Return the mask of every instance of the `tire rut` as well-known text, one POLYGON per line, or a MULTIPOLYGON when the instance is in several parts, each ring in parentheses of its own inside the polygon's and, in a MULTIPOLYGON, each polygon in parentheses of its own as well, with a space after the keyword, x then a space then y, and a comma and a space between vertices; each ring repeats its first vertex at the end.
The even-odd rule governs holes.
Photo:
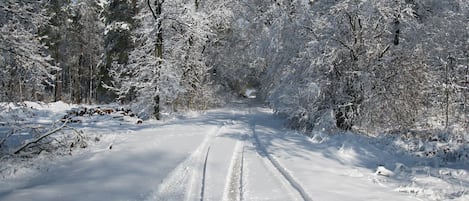
POLYGON ((203 166, 202 179, 200 194, 200 201, 203 201, 204 199, 205 190, 206 180, 206 175, 207 163, 210 151, 210 146, 209 146, 206 153, 203 166))
POLYGON ((221 131, 224 127, 224 124, 221 124, 206 136, 200 145, 195 150, 193 153, 177 166, 163 182, 159 185, 158 190, 153 197, 157 200, 183 200, 188 201, 203 200, 205 184, 205 171, 211 144, 213 140, 221 131))
POLYGON ((260 157, 261 156, 265 156, 266 160, 268 164, 267 165, 271 167, 272 171, 274 171, 280 175, 286 182, 289 186, 301 196, 302 200, 307 201, 314 201, 311 197, 302 186, 299 182, 297 182, 289 172, 270 154, 269 154, 267 150, 263 145, 256 132, 256 124, 252 123, 251 127, 252 131, 252 137, 254 141, 253 143, 260 157))
POLYGON ((233 153, 230 166, 229 171, 224 190, 223 200, 230 201, 239 201, 243 200, 243 187, 242 183, 244 159, 244 135, 242 140, 241 138, 236 144, 233 153))

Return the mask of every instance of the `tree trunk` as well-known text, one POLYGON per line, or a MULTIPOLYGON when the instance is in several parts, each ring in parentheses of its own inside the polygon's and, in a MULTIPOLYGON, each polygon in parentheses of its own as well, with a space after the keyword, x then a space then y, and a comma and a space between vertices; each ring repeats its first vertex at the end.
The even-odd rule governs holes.
POLYGON ((19 102, 22 102, 23 100, 23 96, 22 83, 21 76, 19 76, 18 79, 19 88, 20 98, 19 102))
POLYGON ((393 43, 395 46, 399 45, 399 39, 400 29, 399 25, 400 25, 399 17, 397 15, 394 21, 394 36, 393 43))
MULTIPOLYGON (((55 88, 54 97, 54 101, 56 102, 62 100, 61 95, 62 97, 62 70, 60 70, 56 72, 55 88)), ((58 45, 55 45, 55 66, 59 66, 59 63, 57 62, 59 59, 59 49, 58 45)))
POLYGON ((200 2, 200 0, 195 0, 195 4, 196 12, 199 8, 200 2))
POLYGON ((162 13, 162 6, 164 2, 164 0, 156 0, 154 4, 155 6, 155 10, 152 9, 150 2, 150 0, 147 0, 147 3, 151 11, 154 18, 157 22, 157 29, 155 49, 155 54, 157 61, 156 79, 155 88, 156 94, 154 98, 154 115, 157 120, 160 120, 161 116, 160 115, 161 110, 160 105, 159 83, 161 67, 162 63, 163 55, 163 37, 162 22, 160 17, 162 13))
POLYGON ((448 56, 449 62, 445 67, 445 106, 445 129, 448 129, 449 127, 449 120, 450 94, 450 90, 449 86, 450 86, 449 70, 451 70, 448 68, 452 67, 454 58, 450 56, 448 56))
POLYGON ((55 99, 56 103, 57 101, 61 101, 62 99, 62 82, 61 80, 57 80, 56 82, 55 89, 55 99))

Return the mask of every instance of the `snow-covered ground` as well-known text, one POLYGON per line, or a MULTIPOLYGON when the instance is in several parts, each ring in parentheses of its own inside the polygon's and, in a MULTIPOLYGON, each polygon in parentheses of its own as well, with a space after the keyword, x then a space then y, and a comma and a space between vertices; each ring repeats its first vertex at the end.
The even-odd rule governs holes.
MULTIPOLYGON (((350 134, 326 135, 319 133, 312 138, 284 128, 282 119, 275 117, 271 110, 254 103, 239 102, 227 107, 202 113, 192 113, 162 122, 150 121, 137 125, 132 118, 124 121, 113 118, 96 121, 84 120, 78 127, 84 130, 87 135, 99 137, 99 141, 91 143, 87 148, 73 151, 71 155, 55 156, 51 154, 41 154, 27 163, 3 159, 0 168, 0 200, 7 201, 35 200, 39 201, 72 200, 126 200, 150 201, 157 200, 244 200, 248 201, 273 200, 313 200, 317 201, 352 200, 453 200, 458 201, 469 200, 469 164, 463 161, 451 163, 442 161, 437 158, 417 157, 402 150, 392 139, 368 137, 350 134)), ((61 109, 44 107, 43 116, 35 118, 37 122, 43 122, 71 106, 65 106, 61 109)))

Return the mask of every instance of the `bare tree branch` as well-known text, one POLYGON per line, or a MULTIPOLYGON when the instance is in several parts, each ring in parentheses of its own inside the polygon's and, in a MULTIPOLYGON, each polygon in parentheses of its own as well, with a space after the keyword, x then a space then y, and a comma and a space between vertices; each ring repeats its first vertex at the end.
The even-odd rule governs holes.
POLYGON ((159 19, 158 18, 155 13, 152 7, 151 8, 151 4, 150 0, 147 0, 147 4, 151 12, 153 17, 154 17, 155 20, 159 19))
POLYGON ((19 153, 23 150, 28 147, 32 144, 34 144, 40 141, 46 137, 51 135, 61 130, 66 126, 69 121, 70 120, 66 120, 61 126, 54 129, 50 131, 49 131, 37 138, 24 144, 15 151, 14 154, 18 154, 19 153))

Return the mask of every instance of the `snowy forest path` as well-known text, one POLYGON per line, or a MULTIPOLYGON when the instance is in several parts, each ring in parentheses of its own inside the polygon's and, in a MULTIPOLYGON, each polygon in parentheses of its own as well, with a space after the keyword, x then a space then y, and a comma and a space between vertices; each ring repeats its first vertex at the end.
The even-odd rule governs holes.
POLYGON ((196 201, 213 200, 240 201, 245 200, 310 200, 302 190, 301 186, 290 177, 285 176, 284 168, 279 164, 272 162, 272 158, 265 149, 256 135, 255 122, 257 111, 253 114, 251 104, 245 103, 234 104, 233 109, 228 109, 225 114, 218 116, 216 121, 220 124, 216 132, 209 132, 205 138, 194 152, 175 168, 160 184, 157 191, 145 200, 192 200, 196 201))
POLYGON ((345 198, 352 200, 415 200, 405 194, 395 191, 391 179, 374 174, 373 167, 374 162, 367 161, 369 156, 376 157, 380 147, 368 146, 362 147, 364 141, 333 141, 329 143, 319 143, 294 131, 284 128, 284 119, 275 117, 270 109, 257 103, 239 102, 226 107, 201 113, 190 113, 183 117, 164 122, 149 123, 138 129, 119 134, 108 133, 100 136, 100 142, 66 157, 58 157, 51 161, 43 155, 39 161, 42 165, 33 170, 24 168, 17 171, 19 175, 10 179, 0 179, 0 200, 5 201, 21 200, 58 201, 62 200, 77 201, 85 200, 148 201, 278 201, 342 200, 336 198, 345 198))
POLYGON ((16 180, 8 181, 6 185, 0 185, 0 198, 5 201, 14 200, 36 200, 40 201, 69 200, 136 200, 140 201, 167 200, 203 201, 214 200, 239 201, 260 200, 306 200, 292 181, 281 172, 281 165, 273 163, 265 144, 256 134, 265 130, 268 125, 256 124, 257 119, 271 119, 271 114, 261 112, 249 103, 239 102, 227 107, 212 111, 189 118, 183 118, 157 124, 123 134, 110 134, 93 148, 53 162, 48 168, 33 175, 16 180))
POLYGON ((203 140, 194 151, 169 174, 162 182, 159 186, 157 193, 152 196, 154 200, 171 200, 177 198, 181 200, 203 200, 205 184, 205 175, 207 158, 210 152, 211 144, 214 139, 224 127, 223 123, 221 123, 206 134, 203 140))
MULTIPOLYGON (((137 131, 127 134, 121 134, 105 136, 101 139, 101 143, 92 148, 81 153, 52 162, 48 167, 33 175, 26 174, 23 178, 4 182, 7 185, 0 185, 0 200, 6 201, 11 200, 36 200, 40 201, 67 200, 73 201, 86 200, 144 200, 152 196, 151 192, 165 180, 178 165, 186 161, 188 157, 197 150, 207 137, 207 133, 216 133, 220 123, 206 124, 190 124, 186 121, 182 121, 183 126, 176 124, 171 124, 137 131), (109 143, 112 143, 112 149, 108 148, 109 143)), ((179 197, 172 197, 176 200, 184 200, 179 197)))
POLYGON ((239 201, 243 200, 243 178, 244 158, 244 154, 245 148, 244 141, 238 141, 236 144, 231 161, 227 180, 225 186, 223 200, 228 200, 239 201))
MULTIPOLYGON (((267 145, 261 141, 258 135, 258 132, 265 132, 265 124, 258 125, 257 121, 264 119, 265 123, 265 117, 259 108, 252 108, 250 105, 249 110, 249 139, 250 143, 247 147, 247 163, 258 168, 249 168, 248 172, 257 180, 260 179, 265 182, 262 184, 260 183, 256 184, 255 180, 251 179, 251 180, 246 187, 248 192, 251 189, 262 189, 261 185, 265 185, 266 180, 273 180, 268 182, 271 186, 266 189, 271 191, 262 193, 256 192, 250 192, 250 200, 264 199, 268 200, 286 200, 309 201, 313 200, 310 195, 306 192, 304 187, 294 178, 293 178, 286 167, 278 162, 272 154, 270 154, 266 147, 267 145), (266 199, 267 195, 272 197, 266 199), (259 125, 260 129, 256 129, 259 125)), ((268 125, 278 125, 278 122, 268 125)))

